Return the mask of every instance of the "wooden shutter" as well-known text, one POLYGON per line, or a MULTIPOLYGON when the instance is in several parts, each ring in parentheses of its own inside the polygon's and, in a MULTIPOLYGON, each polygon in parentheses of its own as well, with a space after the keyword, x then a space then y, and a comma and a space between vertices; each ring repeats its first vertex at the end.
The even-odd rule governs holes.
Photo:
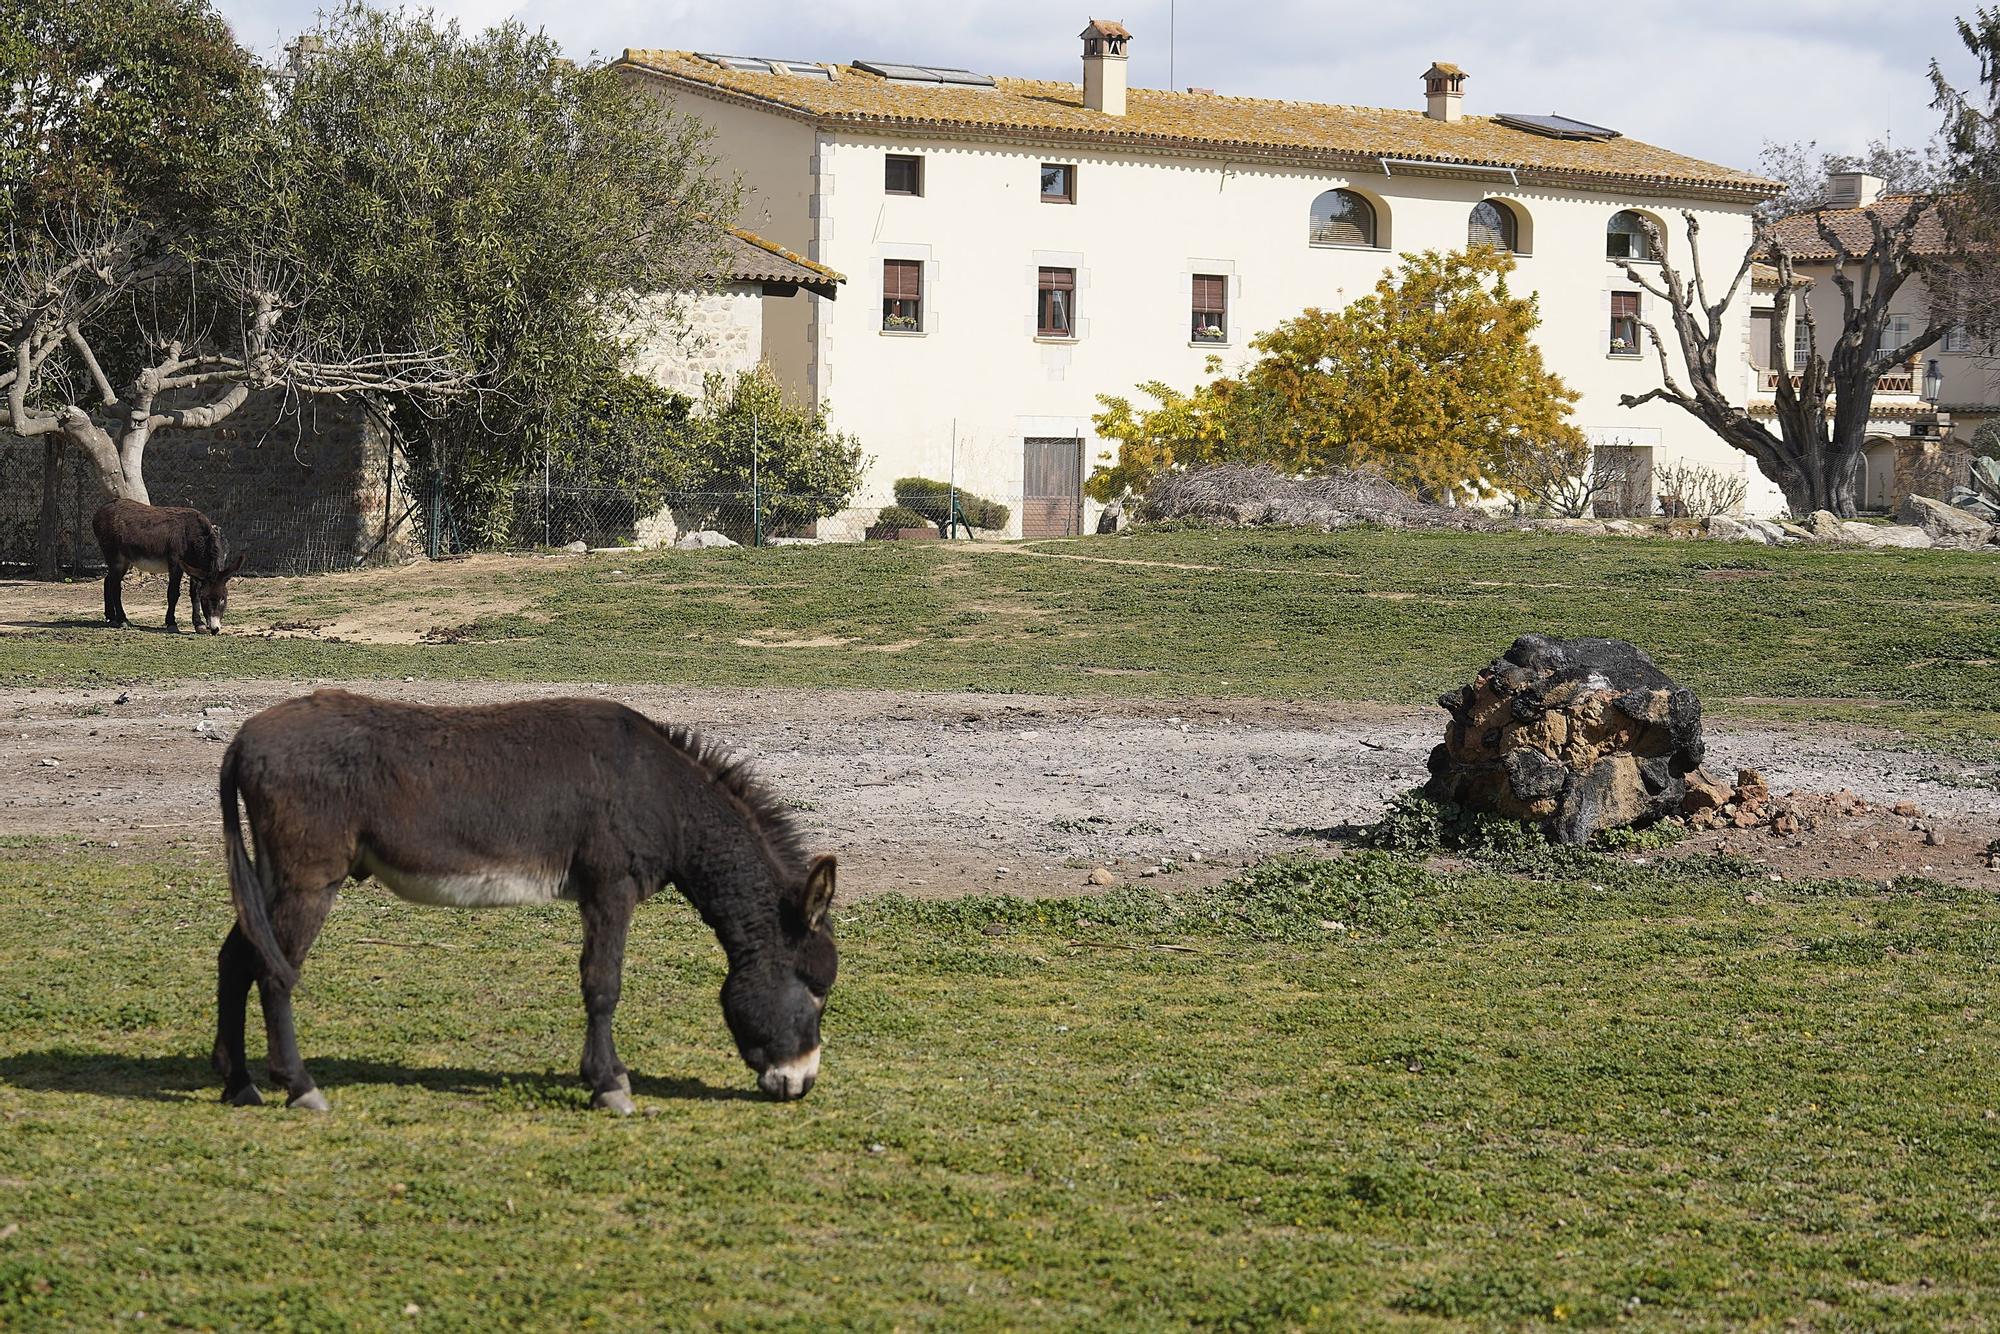
POLYGON ((1055 268, 1040 268, 1040 288, 1045 291, 1073 291, 1075 287, 1075 271, 1071 269, 1055 268))
POLYGON ((1639 312, 1639 295, 1633 292, 1615 292, 1611 293, 1611 313, 1614 321, 1625 319, 1637 319, 1639 312))
POLYGON ((883 275, 883 295, 886 300, 918 300, 921 296, 921 284, 922 266, 920 261, 885 260, 883 275))
POLYGON ((1194 275, 1192 280, 1193 286, 1193 310, 1200 312, 1222 312, 1225 308, 1226 279, 1222 276, 1212 275, 1194 275))

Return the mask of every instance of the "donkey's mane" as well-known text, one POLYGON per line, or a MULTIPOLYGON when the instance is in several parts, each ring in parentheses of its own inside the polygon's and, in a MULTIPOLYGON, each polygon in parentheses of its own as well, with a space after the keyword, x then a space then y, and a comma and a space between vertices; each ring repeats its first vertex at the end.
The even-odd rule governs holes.
POLYGON ((796 873, 803 871, 809 861, 802 836, 784 802, 761 782, 746 759, 730 754, 722 743, 703 737, 689 727, 654 723, 666 742, 706 774, 744 815, 747 822, 775 863, 796 873))

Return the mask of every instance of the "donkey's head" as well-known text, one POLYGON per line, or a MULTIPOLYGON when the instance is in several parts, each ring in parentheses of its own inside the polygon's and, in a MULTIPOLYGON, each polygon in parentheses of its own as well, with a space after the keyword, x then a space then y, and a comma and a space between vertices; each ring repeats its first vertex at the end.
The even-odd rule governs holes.
POLYGON ((730 969, 721 993, 724 1016, 743 1059, 757 1075, 760 1089, 783 1100, 804 1097, 816 1080, 820 1059, 820 1020, 837 971, 837 954, 828 914, 835 889, 835 858, 823 855, 815 859, 801 884, 780 887, 779 938, 777 945, 730 969))
POLYGON ((194 626, 197 632, 204 630, 212 634, 219 634, 228 602, 230 580, 242 567, 246 555, 240 553, 211 575, 194 577, 191 581, 192 595, 195 606, 194 626))

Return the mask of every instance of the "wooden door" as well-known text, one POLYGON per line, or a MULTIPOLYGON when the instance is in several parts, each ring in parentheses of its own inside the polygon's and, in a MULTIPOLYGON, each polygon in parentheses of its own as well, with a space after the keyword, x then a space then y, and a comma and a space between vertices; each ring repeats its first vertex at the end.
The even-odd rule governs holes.
POLYGON ((1024 494, 1022 508, 1022 536, 1026 538, 1064 537, 1080 535, 1082 517, 1082 443, 1078 437, 1028 438, 1024 441, 1024 494))

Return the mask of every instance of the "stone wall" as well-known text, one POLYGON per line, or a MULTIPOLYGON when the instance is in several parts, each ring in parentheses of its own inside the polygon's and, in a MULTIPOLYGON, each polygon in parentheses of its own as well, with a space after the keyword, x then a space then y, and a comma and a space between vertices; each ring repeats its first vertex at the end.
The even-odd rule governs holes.
MULTIPOLYGON (((162 430, 147 445, 145 477, 153 503, 164 506, 193 505, 222 528, 228 549, 246 554, 246 569, 267 572, 345 568, 372 550, 375 561, 411 554, 414 535, 406 521, 378 548, 391 507, 398 518, 409 507, 399 467, 390 496, 390 460, 383 434, 356 405, 323 398, 288 407, 280 394, 257 395, 215 428, 192 431, 162 430)), ((0 432, 0 564, 31 564, 41 503, 44 443, 0 432)), ((102 568, 89 520, 106 498, 83 451, 66 449, 58 497, 58 555, 66 570, 102 568)))
POLYGON ((729 376, 754 368, 763 356, 763 298, 760 285, 742 282, 716 292, 689 294, 656 294, 642 299, 634 333, 636 345, 628 369, 672 390, 698 398, 706 375, 717 372, 729 376))

